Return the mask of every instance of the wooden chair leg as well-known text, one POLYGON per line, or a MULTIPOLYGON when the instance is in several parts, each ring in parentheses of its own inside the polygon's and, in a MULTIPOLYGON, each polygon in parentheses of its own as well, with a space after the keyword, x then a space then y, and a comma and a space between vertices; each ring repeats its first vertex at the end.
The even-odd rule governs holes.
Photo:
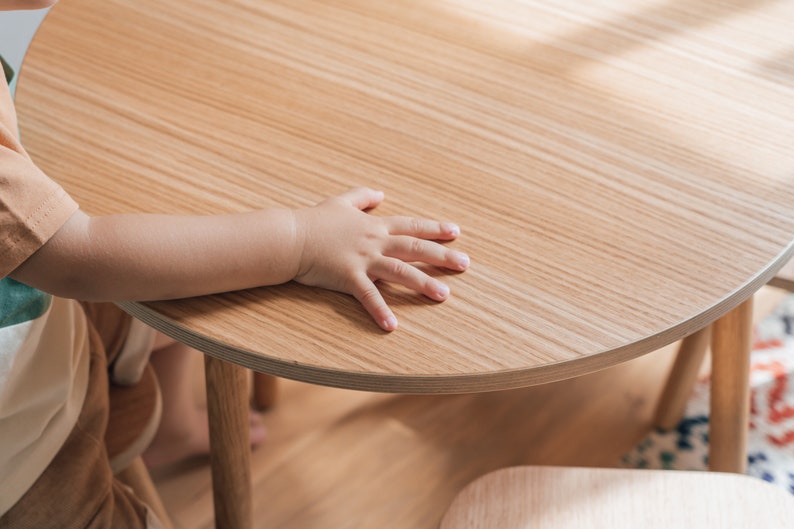
POLYGON ((278 387, 278 378, 274 376, 262 373, 254 372, 253 377, 253 393, 252 400, 254 408, 261 411, 268 409, 274 405, 277 399, 278 387))
POLYGON ((164 529, 175 529, 146 468, 141 457, 137 457, 129 466, 122 470, 117 474, 117 478, 132 489, 138 498, 146 504, 155 514, 162 524, 164 529))
POLYGON ((679 423, 684 414, 687 401, 690 397, 706 352, 708 348, 710 336, 710 327, 707 327, 685 338, 681 343, 655 412, 654 424, 658 429, 669 430, 675 428, 679 423))
POLYGON ((215 515, 215 527, 220 528, 249 529, 253 528, 253 517, 251 471, 251 453, 248 416, 249 412, 248 371, 243 367, 206 355, 205 360, 205 374, 210 433, 210 457, 215 515))
POLYGON ((746 470, 747 460, 747 436, 749 424, 750 392, 750 361, 752 330, 752 310, 753 302, 752 297, 715 322, 712 327, 712 372, 710 405, 709 456, 709 470, 742 473, 746 470))

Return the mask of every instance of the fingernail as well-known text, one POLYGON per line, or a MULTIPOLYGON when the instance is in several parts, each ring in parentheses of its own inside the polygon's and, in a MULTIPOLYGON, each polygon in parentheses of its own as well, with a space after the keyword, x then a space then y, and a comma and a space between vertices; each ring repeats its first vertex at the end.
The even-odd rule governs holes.
POLYGON ((449 287, 444 284, 439 284, 436 288, 435 295, 436 299, 441 300, 445 300, 449 296, 450 292, 449 287))
POLYGON ((392 315, 392 316, 387 317, 383 322, 383 327, 386 331, 387 330, 391 331, 396 329, 398 325, 397 319, 392 315))
POLYGON ((465 254, 460 252, 456 252, 453 257, 453 261, 456 266, 461 270, 466 270, 470 265, 470 258, 465 254))
POLYGON ((442 230, 446 233, 455 237, 460 236, 460 228, 456 224, 450 223, 442 223, 442 230))

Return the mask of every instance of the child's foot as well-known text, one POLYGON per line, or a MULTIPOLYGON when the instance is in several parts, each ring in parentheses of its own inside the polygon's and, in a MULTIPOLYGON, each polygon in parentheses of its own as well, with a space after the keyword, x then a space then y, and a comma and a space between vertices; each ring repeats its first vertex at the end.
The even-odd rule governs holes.
MULTIPOLYGON (((182 417, 179 421, 161 422, 159 429, 152 442, 142 455, 145 464, 151 469, 165 466, 191 457, 207 455, 210 449, 207 413, 197 409, 193 417, 182 417)), ((260 415, 251 409, 249 419, 250 442, 252 447, 261 444, 266 436, 266 429, 260 415)))

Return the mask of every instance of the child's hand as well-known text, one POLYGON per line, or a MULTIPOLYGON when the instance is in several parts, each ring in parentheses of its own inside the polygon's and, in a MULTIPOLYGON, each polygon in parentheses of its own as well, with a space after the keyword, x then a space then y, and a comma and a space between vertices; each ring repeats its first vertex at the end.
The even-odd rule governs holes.
POLYGON ((375 217, 364 212, 382 203, 384 196, 382 192, 364 188, 357 188, 326 200, 313 207, 295 212, 298 242, 303 248, 295 280, 303 284, 321 287, 353 295, 385 331, 395 330, 398 322, 373 282, 382 280, 400 284, 421 293, 434 300, 443 301, 449 296, 449 289, 445 284, 421 271, 410 262, 421 262, 458 271, 466 270, 469 265, 468 255, 446 248, 435 240, 454 240, 460 232, 455 224, 402 217, 375 217))

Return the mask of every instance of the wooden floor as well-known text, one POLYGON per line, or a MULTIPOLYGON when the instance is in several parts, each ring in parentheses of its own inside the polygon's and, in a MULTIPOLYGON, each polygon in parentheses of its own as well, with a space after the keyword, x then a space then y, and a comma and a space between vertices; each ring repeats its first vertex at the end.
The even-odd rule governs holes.
MULTIPOLYGON (((513 391, 451 396, 412 396, 362 393, 281 381, 278 407, 264 415, 270 433, 268 442, 253 452, 254 516, 256 529, 435 529, 454 495, 472 479, 492 470, 516 464, 566 465, 616 467, 624 454, 649 430, 652 411, 676 348, 670 347, 605 371, 562 382, 513 391)), ((212 504, 208 461, 202 458, 153 473, 165 504, 178 528, 191 529, 212 528, 212 504)), ((766 287, 756 298, 756 318, 765 315, 781 296, 783 292, 766 287)), ((197 393, 202 378, 197 371, 197 393)))

